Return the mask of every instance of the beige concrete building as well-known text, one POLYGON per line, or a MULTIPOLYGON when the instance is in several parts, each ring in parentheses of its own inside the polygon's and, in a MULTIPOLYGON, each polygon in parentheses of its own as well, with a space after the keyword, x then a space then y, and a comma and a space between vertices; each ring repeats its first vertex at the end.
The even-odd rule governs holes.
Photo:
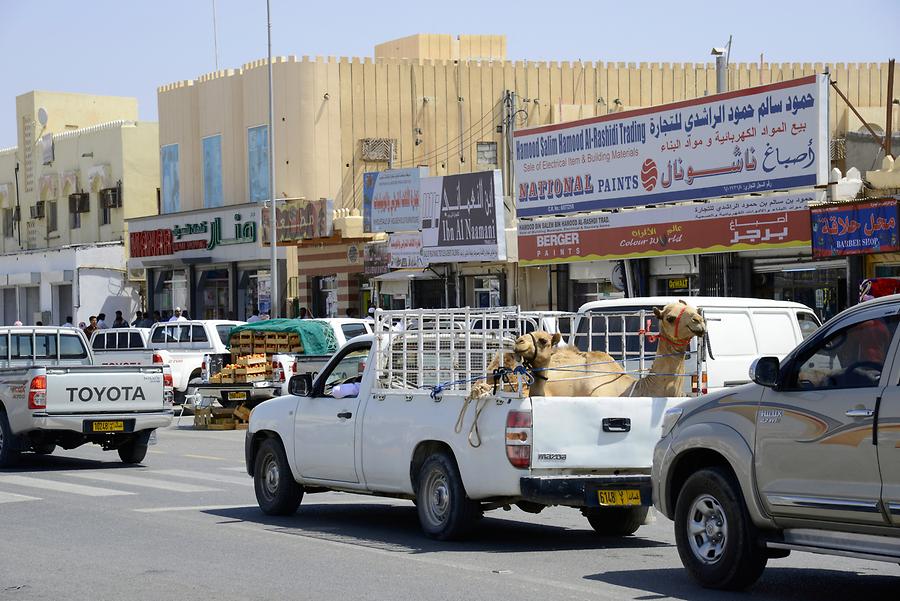
POLYGON ((89 315, 104 312, 111 318, 117 308, 130 316, 139 307, 141 274, 128 274, 125 268, 125 219, 157 213, 157 188, 159 184, 158 124, 138 121, 137 99, 67 93, 33 91, 16 98, 17 146, 0 151, 0 311, 4 324, 19 320, 30 324, 40 316, 44 322, 62 323, 70 315, 75 322, 86 321, 89 315))
MULTIPOLYGON (((505 167, 504 115, 515 111, 514 127, 530 127, 698 97, 715 91, 714 63, 666 63, 540 62, 507 60, 505 36, 458 36, 422 34, 377 45, 374 58, 279 57, 274 60, 276 197, 284 198, 333 198, 335 208, 346 209, 350 214, 328 239, 304 240, 298 268, 289 262, 289 292, 301 306, 316 305, 324 285, 338 294, 341 314, 350 305, 364 308, 362 267, 345 260, 350 247, 363 243, 352 223, 361 207, 363 173, 391 168, 427 166, 431 175, 454 174, 505 167), (509 92, 514 106, 504 107, 509 92), (305 267, 315 252, 315 266, 305 267)), ((260 201, 269 196, 262 179, 267 153, 259 153, 268 113, 266 61, 254 61, 237 68, 159 87, 160 146, 176 158, 168 172, 178 180, 167 187, 165 160, 163 167, 164 210, 166 188, 179 189, 178 205, 167 208, 183 211, 215 206, 204 197, 203 141, 220 135, 221 178, 221 202, 226 205, 260 201)), ((875 115, 886 103, 887 64, 747 63, 729 65, 729 89, 737 89, 801 77, 829 69, 833 78, 856 106, 875 115)), ((533 308, 546 308, 555 291, 548 295, 549 267, 531 267, 515 278, 515 268, 501 264, 474 268, 461 282, 466 303, 479 275, 489 270, 506 280, 502 303, 518 302, 533 308), (527 292, 525 298, 513 296, 516 289, 527 292)), ((831 90, 829 125, 833 140, 857 126, 850 110, 831 90)))

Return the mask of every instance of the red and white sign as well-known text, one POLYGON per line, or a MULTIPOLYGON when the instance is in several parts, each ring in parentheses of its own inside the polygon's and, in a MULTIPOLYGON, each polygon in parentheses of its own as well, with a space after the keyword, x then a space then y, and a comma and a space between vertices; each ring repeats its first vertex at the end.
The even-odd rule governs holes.
POLYGON ((422 251, 422 234, 419 232, 411 232, 409 233, 393 233, 389 235, 389 267, 393 269, 406 268, 423 268, 428 266, 422 251))
POLYGON ((809 202, 823 200, 824 192, 801 193, 744 198, 721 202, 675 206, 657 209, 634 210, 617 213, 598 213, 582 216, 519 222, 519 261, 524 265, 676 255, 802 247, 810 245, 809 202))

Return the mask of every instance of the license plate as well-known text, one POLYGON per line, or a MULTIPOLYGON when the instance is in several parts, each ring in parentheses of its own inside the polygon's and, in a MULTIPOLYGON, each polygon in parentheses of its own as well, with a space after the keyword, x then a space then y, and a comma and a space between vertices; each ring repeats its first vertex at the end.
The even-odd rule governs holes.
POLYGON ((91 423, 91 430, 94 432, 123 432, 125 429, 124 421, 96 421, 91 423))
POLYGON ((247 393, 243 391, 236 392, 227 392, 227 400, 232 401, 238 401, 247 400, 247 393))
POLYGON ((623 490, 615 489, 598 490, 598 499, 601 506, 641 506, 641 499, 640 490, 636 489, 625 489, 623 490))

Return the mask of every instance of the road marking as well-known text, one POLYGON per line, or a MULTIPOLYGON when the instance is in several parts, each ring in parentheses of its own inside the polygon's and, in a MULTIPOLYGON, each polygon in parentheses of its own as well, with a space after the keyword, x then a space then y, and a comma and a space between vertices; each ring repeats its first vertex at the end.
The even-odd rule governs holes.
POLYGON ((71 493, 86 496, 96 497, 130 495, 135 493, 92 486, 86 486, 75 484, 14 475, 0 475, 0 483, 5 483, 22 486, 71 493))
POLYGON ((156 507, 135 509, 132 511, 144 513, 176 512, 193 511, 207 511, 233 509, 246 509, 258 507, 254 505, 240 505, 236 506, 232 505, 203 505, 199 506, 162 507, 156 507))
POLYGON ((218 469, 232 471, 237 471, 246 472, 246 467, 222 467, 218 469))
POLYGON ((219 461, 228 461, 230 460, 220 457, 203 455, 193 454, 184 454, 183 457, 193 458, 198 459, 212 460, 219 461))
POLYGON ((32 501, 41 500, 40 498, 17 494, 0 492, 0 503, 10 503, 28 501, 32 501))
POLYGON ((175 469, 165 469, 161 470, 152 470, 153 474, 172 476, 224 483, 251 486, 253 485, 253 479, 248 476, 242 478, 225 474, 199 472, 195 471, 175 469))
POLYGON ((172 492, 180 492, 189 493, 218 491, 219 489, 198 486, 140 476, 134 476, 114 473, 102 472, 93 472, 91 473, 67 473, 68 476, 126 485, 166 490, 172 492))

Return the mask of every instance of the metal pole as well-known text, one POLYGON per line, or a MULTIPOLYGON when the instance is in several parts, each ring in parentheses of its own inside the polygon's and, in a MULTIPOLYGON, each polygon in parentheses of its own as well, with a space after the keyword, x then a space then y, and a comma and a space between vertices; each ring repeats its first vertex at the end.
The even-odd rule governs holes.
POLYGON ((212 0, 213 18, 214 47, 215 63, 215 68, 218 72, 218 57, 217 32, 216 7, 216 0, 212 0))
POLYGON ((727 77, 727 58, 725 54, 722 54, 716 55, 715 59, 716 71, 716 88, 717 93, 728 92, 727 77))
POLYGON ((888 63, 888 72, 887 91, 888 95, 887 104, 886 125, 885 146, 885 154, 892 156, 892 127, 893 101, 894 103, 893 90, 893 85, 895 65, 895 59, 891 58, 888 63))
POLYGON ((271 34, 272 30, 270 4, 270 0, 267 0, 268 54, 268 76, 269 110, 268 133, 270 179, 270 238, 271 256, 270 281, 271 285, 270 296, 270 318, 277 318, 279 314, 279 296, 277 262, 277 225, 275 200, 276 196, 275 179, 274 132, 274 104, 273 81, 272 49, 271 34))

